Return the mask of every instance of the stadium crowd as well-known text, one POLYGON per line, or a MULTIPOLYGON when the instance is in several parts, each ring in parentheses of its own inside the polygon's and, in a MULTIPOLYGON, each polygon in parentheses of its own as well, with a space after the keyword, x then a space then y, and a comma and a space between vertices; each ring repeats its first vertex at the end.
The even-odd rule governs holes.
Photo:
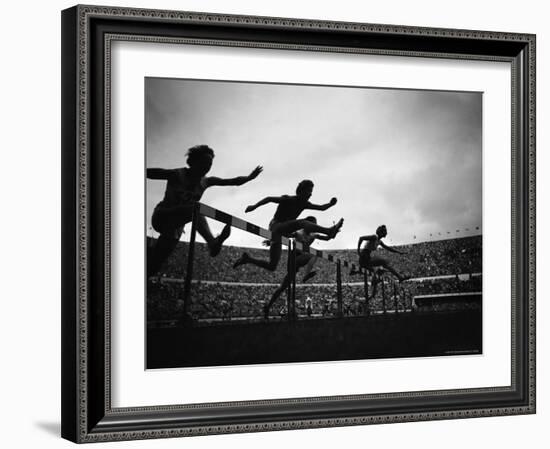
MULTIPOLYGON (((374 298, 370 285, 368 307, 365 301, 365 294, 362 276, 350 276, 347 271, 342 270, 342 285, 343 313, 350 316, 396 309, 396 296, 398 310, 409 310, 412 306, 412 297, 419 295, 481 291, 482 278, 479 274, 482 270, 481 236, 426 242, 395 247, 407 253, 403 256, 387 252, 383 254, 398 271, 405 273, 416 279, 400 284, 387 274, 383 276, 384 282, 378 284, 374 298)), ((245 265, 234 269, 232 265, 242 252, 244 248, 225 246, 218 257, 213 258, 208 255, 206 244, 196 243, 191 293, 191 313, 194 318, 229 320, 236 318, 258 318, 263 316, 263 305, 267 303, 286 273, 286 252, 284 252, 277 270, 272 272, 245 265)), ((149 280, 147 309, 148 321, 173 320, 180 316, 183 309, 183 278, 187 260, 188 244, 181 242, 163 268, 159 276, 149 280)), ((301 274, 297 275, 296 308, 298 315, 313 316, 331 316, 337 313, 335 264, 319 258, 315 267, 317 274, 309 283, 301 284, 301 274)), ((328 252, 335 257, 357 263, 357 256, 355 250, 336 250, 328 252)), ((286 315, 286 294, 283 294, 271 309, 271 316, 286 315)), ((267 249, 245 248, 254 257, 267 258, 267 249)))
MULTIPOLYGON (((380 250, 383 255, 398 272, 405 273, 414 278, 447 275, 478 273, 482 271, 482 236, 475 236, 454 239, 424 242, 394 247, 407 254, 402 255, 380 250)), ((220 254, 214 258, 209 256, 206 244, 196 242, 194 262, 194 279, 224 282, 277 283, 285 276, 287 255, 284 250, 277 271, 272 272, 245 264, 233 270, 232 265, 240 256, 245 251, 255 258, 268 258, 268 250, 264 249, 224 246, 220 254)), ((187 265, 188 243, 181 242, 163 267, 161 273, 167 277, 182 279, 187 265)), ((332 282, 336 276, 335 264, 319 258, 316 267, 318 274, 317 279, 323 279, 323 282, 332 282)), ((357 264, 358 260, 356 250, 333 250, 326 252, 337 258, 357 264)), ((358 278, 350 277, 345 270, 342 274, 342 282, 354 282, 358 278)))
MULTIPOLYGON (((378 285, 376 295, 372 298, 372 285, 369 285, 369 302, 366 308, 364 285, 360 283, 342 284, 343 313, 350 316, 361 315, 367 311, 376 312, 395 310, 397 296, 397 308, 401 311, 411 309, 413 296, 430 294, 476 292, 481 291, 481 275, 462 280, 457 278, 415 281, 401 284, 388 279, 378 285)), ((263 316, 263 305, 268 302, 276 286, 271 284, 250 284, 232 283, 224 284, 213 282, 193 282, 191 289, 191 314, 196 319, 215 319, 228 320, 236 318, 259 318, 263 316)), ((153 321, 174 319, 181 315, 183 304, 183 282, 167 282, 162 280, 149 282, 148 299, 148 320, 153 321)), ((336 284, 298 284, 296 290, 296 310, 299 315, 322 316, 333 316, 337 314, 336 284)), ((271 316, 286 315, 287 297, 284 293, 271 309, 271 316)))

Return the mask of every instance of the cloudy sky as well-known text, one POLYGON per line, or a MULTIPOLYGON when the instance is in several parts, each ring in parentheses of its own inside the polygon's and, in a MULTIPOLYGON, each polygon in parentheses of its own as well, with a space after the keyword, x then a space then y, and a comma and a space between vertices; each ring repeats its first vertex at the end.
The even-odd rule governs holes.
MULTIPOLYGON (((147 78, 145 84, 146 148, 147 167, 175 168, 185 166, 186 149, 197 144, 208 144, 216 153, 211 175, 226 177, 246 175, 257 165, 264 165, 264 171, 256 180, 239 187, 212 187, 205 192, 202 202, 266 228, 276 208, 272 203, 245 215, 244 208, 265 197, 294 193, 297 182, 310 178, 315 184, 311 202, 324 203, 336 195, 339 204, 326 211, 314 213, 321 225, 330 225, 341 217, 345 219, 343 230, 334 241, 317 243, 318 248, 354 248, 360 235, 371 234, 382 223, 388 226, 388 244, 402 244, 453 236, 473 235, 481 233, 482 203, 482 94, 478 93, 245 83, 147 78)), ((147 180, 147 228, 154 207, 162 198, 165 185, 163 181, 147 180)), ((258 246, 261 239, 236 230, 227 243, 233 245, 258 246)), ((217 223, 211 223, 214 231, 221 229, 217 223)))

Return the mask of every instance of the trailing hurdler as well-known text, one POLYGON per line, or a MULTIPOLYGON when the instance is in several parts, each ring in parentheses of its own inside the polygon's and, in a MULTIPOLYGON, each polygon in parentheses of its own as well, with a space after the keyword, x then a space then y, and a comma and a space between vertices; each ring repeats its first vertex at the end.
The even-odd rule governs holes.
MULTIPOLYGON (((330 236, 314 233, 308 233, 305 229, 301 229, 292 234, 295 239, 303 245, 303 250, 296 250, 295 268, 297 273, 302 267, 306 267, 303 279, 304 282, 311 278, 315 275, 315 271, 311 271, 317 257, 307 252, 310 246, 316 239, 321 240, 331 240, 330 236)), ((264 305, 264 318, 267 320, 269 316, 269 311, 272 306, 289 285, 290 280, 288 274, 286 274, 280 286, 276 289, 268 303, 264 305)), ((304 219, 310 222, 316 224, 317 222, 315 217, 310 216, 304 219)))

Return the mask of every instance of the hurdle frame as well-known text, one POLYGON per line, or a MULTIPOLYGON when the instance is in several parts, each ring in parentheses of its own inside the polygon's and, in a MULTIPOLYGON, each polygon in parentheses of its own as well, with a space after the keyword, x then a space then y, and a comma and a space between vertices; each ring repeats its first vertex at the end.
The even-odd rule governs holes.
POLYGON ((340 260, 338 259, 336 263, 336 284, 337 290, 336 294, 337 298, 337 315, 339 318, 343 317, 343 308, 342 287, 341 264, 340 260))
POLYGON ((368 270, 365 269, 363 272, 364 291, 365 303, 364 308, 364 312, 365 316, 369 316, 370 314, 369 294, 368 277, 368 270))
POLYGON ((395 313, 398 314, 399 312, 399 305, 398 298, 399 298, 397 286, 397 285, 394 279, 393 284, 394 303, 395 311, 395 313))
POLYGON ((191 226, 189 248, 187 262, 187 264, 184 281, 183 302, 183 308, 182 319, 185 320, 189 317, 189 312, 191 304, 191 284, 193 275, 194 255, 197 228, 197 224, 199 216, 199 208, 196 202, 193 207, 191 226))
POLYGON ((296 297, 296 247, 294 238, 289 238, 288 247, 288 257, 287 268, 288 284, 287 293, 287 321, 293 321, 297 319, 296 308, 296 303, 295 305, 296 297))

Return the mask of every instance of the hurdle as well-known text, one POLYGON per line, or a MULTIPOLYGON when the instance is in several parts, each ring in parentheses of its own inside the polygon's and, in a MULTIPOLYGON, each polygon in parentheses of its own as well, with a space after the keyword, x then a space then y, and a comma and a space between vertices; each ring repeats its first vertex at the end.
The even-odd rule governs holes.
POLYGON ((364 278, 364 289, 365 305, 364 312, 366 316, 370 315, 369 295, 368 286, 368 271, 364 270, 363 274, 364 278))
POLYGON ((277 237, 288 249, 287 269, 290 283, 287 292, 287 308, 289 321, 295 318, 296 270, 296 250, 306 252, 336 265, 337 303, 338 301, 337 316, 343 316, 343 306, 341 280, 341 270, 343 266, 356 271, 356 265, 343 259, 339 259, 321 250, 305 246, 294 239, 284 236, 274 236, 272 232, 259 226, 202 203, 196 202, 193 209, 192 223, 190 237, 190 245, 185 279, 184 283, 183 300, 184 317, 188 317, 188 312, 190 308, 191 294, 191 282, 193 271, 194 248, 197 230, 196 225, 199 216, 201 215, 269 240, 277 237))
MULTIPOLYGON (((258 226, 202 203, 198 203, 199 207, 199 213, 207 217, 232 226, 247 232, 257 235, 266 239, 271 240, 273 236, 272 232, 259 226, 258 226)), ((339 260, 343 267, 355 270, 357 269, 356 265, 343 259, 334 258, 336 257, 323 251, 312 248, 306 248, 301 242, 295 242, 297 250, 305 252, 333 263, 338 263, 339 260)), ((289 238, 284 236, 278 236, 284 246, 289 246, 289 238)))
MULTIPOLYGON (((399 312, 399 302, 397 298, 398 298, 397 285, 395 281, 393 281, 393 298, 395 309, 395 313, 398 314, 399 312)), ((402 288, 401 290, 403 290, 402 288)))
POLYGON ((340 260, 337 260, 336 266, 337 270, 337 275, 336 273, 337 279, 336 281, 337 285, 337 315, 340 319, 343 315, 343 303, 342 292, 341 271, 341 264, 340 260))
POLYGON ((382 302, 383 314, 386 314, 387 312, 386 301, 386 296, 385 281, 384 277, 381 277, 380 282, 382 290, 381 289, 382 295, 382 302))
POLYGON ((296 319, 295 301, 296 287, 296 258, 295 243, 293 239, 289 239, 288 248, 287 273, 289 277, 289 284, 287 290, 287 316, 289 321, 292 321, 296 319))
POLYGON ((199 215, 199 209, 196 203, 193 208, 190 237, 187 265, 186 274, 184 281, 183 298, 183 311, 181 321, 188 321, 190 317, 189 313, 190 307, 190 301, 191 283, 193 270, 194 254, 197 227, 197 223, 199 215))

